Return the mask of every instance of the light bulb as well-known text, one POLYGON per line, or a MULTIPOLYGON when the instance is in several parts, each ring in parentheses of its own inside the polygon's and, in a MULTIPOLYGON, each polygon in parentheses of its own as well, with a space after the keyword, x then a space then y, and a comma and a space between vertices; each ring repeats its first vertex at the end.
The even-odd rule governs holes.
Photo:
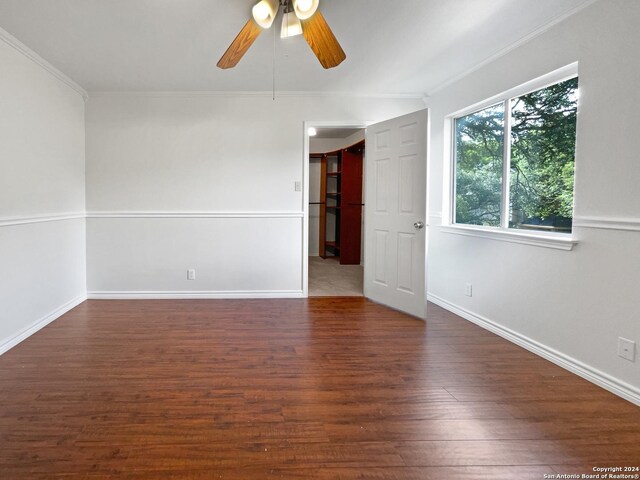
POLYGON ((303 12, 307 12, 311 9, 313 4, 312 0, 298 0, 297 5, 299 10, 303 12))
POLYGON ((269 10, 268 6, 264 3, 260 2, 255 7, 253 13, 256 18, 257 19, 262 20, 266 20, 269 16, 269 10))
POLYGON ((296 15, 300 20, 304 20, 308 19, 314 15, 318 8, 319 4, 319 0, 293 0, 293 7, 296 15))
POLYGON ((293 12, 284 12, 281 28, 281 38, 285 38, 294 36, 302 34, 302 27, 300 21, 297 17, 293 12))
POLYGON ((264 29, 270 28, 275 18, 277 12, 278 4, 277 0, 261 0, 252 8, 252 12, 253 18, 258 25, 264 29))

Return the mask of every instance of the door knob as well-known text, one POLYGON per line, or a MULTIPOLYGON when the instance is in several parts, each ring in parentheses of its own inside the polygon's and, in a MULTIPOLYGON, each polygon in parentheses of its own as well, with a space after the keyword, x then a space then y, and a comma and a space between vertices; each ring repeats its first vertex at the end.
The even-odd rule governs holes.
POLYGON ((419 231, 420 230, 422 230, 425 226, 424 222, 420 221, 418 221, 414 223, 414 228, 419 231))

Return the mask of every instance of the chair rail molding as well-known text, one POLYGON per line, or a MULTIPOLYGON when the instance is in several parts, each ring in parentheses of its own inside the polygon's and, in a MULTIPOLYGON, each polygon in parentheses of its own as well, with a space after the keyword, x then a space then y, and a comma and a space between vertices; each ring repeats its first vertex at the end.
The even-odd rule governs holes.
POLYGON ((254 211, 234 212, 210 211, 145 211, 91 211, 86 214, 86 218, 303 218, 303 212, 258 212, 254 211))
POLYGON ((587 216, 576 216, 573 223, 574 227, 612 230, 636 231, 640 231, 640 218, 628 217, 619 217, 587 216))
POLYGON ((83 212, 62 212, 56 213, 35 215, 18 217, 0 217, 0 227, 6 227, 29 224, 63 221, 77 219, 84 219, 87 215, 83 212))
POLYGON ((271 212, 258 212, 254 211, 234 212, 208 211, 184 211, 180 212, 164 211, 93 211, 91 212, 63 212, 46 214, 23 216, 0 217, 0 227, 7 227, 19 225, 89 218, 303 218, 303 212, 281 212, 277 211, 271 212))

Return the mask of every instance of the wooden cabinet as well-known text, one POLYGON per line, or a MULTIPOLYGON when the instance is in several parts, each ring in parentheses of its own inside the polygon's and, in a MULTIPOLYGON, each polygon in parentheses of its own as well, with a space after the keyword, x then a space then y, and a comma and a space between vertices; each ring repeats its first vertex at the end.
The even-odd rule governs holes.
POLYGON ((340 263, 348 265, 360 264, 361 258, 362 230, 362 212, 363 206, 362 199, 364 140, 350 147, 337 151, 322 154, 321 161, 319 248, 319 253, 322 258, 329 256, 336 256, 340 258, 340 263))

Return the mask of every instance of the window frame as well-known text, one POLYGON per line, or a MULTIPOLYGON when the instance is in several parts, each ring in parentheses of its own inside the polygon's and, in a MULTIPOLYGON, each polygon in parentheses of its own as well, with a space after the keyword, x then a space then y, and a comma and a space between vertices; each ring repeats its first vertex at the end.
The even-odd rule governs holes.
MULTIPOLYGON (((578 62, 566 66, 450 114, 446 117, 449 134, 449 152, 447 152, 449 167, 448 203, 449 211, 443 218, 442 231, 448 233, 500 240, 566 250, 571 250, 577 243, 574 236, 573 224, 571 233, 551 232, 528 230, 522 230, 509 227, 509 211, 511 148, 511 100, 517 97, 522 96, 570 79, 578 77, 578 62), (503 104, 504 112, 504 136, 501 195, 500 226, 473 225, 456 223, 456 120, 463 117, 501 103, 503 104)), ((574 189, 573 193, 574 219, 576 201, 575 176, 574 172, 574 189)), ((578 114, 579 116, 580 103, 578 99, 578 114)))

